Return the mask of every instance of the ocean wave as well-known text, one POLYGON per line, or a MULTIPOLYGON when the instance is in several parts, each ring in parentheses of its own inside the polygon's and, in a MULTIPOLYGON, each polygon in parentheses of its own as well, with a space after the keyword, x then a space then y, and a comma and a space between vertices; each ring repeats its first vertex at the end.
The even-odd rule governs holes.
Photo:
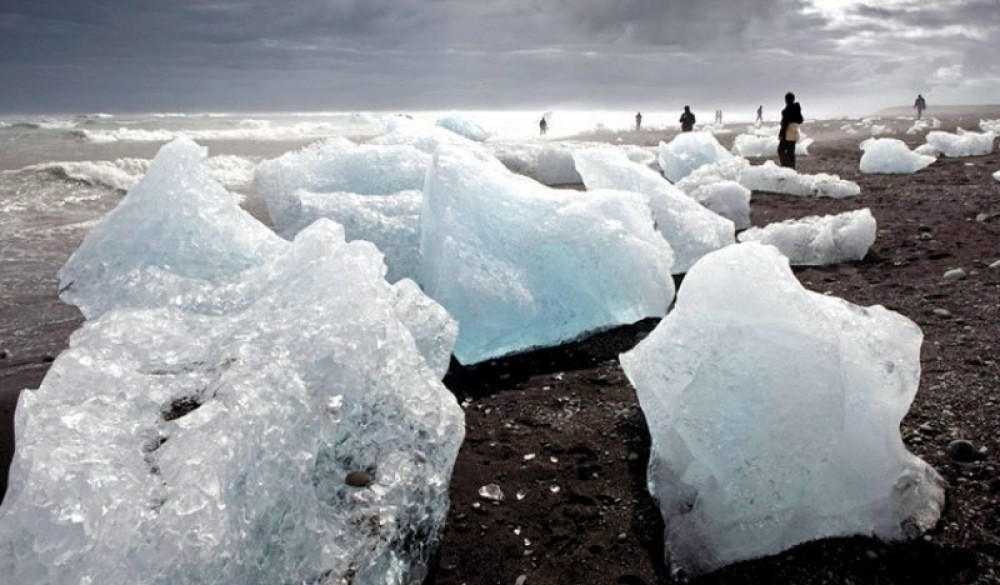
POLYGON ((18 173, 33 172, 46 173, 61 179, 77 181, 91 185, 108 187, 116 190, 125 191, 131 188, 141 179, 149 165, 149 160, 134 158, 123 158, 112 161, 92 161, 50 162, 33 165, 19 169, 18 173))
POLYGON ((247 125, 236 128, 224 129, 185 130, 119 128, 112 130, 96 130, 80 129, 74 130, 75 135, 89 142, 96 143, 129 142, 168 142, 180 137, 186 137, 196 140, 294 140, 316 138, 340 134, 343 127, 338 124, 323 122, 305 122, 287 126, 275 126, 257 121, 250 121, 247 125))
MULTIPOLYGON (((28 166, 16 171, 6 171, 6 173, 44 173, 59 179, 80 182, 89 185, 105 187, 120 191, 128 191, 143 178, 150 162, 146 159, 132 158, 123 158, 112 161, 64 161, 50 162, 28 166)), ((258 161, 244 157, 233 155, 219 155, 207 159, 206 164, 212 177, 229 190, 247 189, 252 183, 254 171, 258 161)))
POLYGON ((37 121, 24 120, 4 121, 0 121, 0 128, 26 129, 35 130, 71 130, 75 128, 77 124, 74 120, 56 119, 45 119, 37 121))

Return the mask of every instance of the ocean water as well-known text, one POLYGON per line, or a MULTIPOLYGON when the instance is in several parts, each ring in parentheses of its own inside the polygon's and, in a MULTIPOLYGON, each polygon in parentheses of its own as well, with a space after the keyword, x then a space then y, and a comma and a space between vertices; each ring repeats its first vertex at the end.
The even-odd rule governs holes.
MULTIPOLYGON (((186 113, 56 115, 46 116, 0 116, 0 348, 13 356, 9 364, 56 354, 69 333, 78 327, 82 319, 77 310, 58 301, 58 270, 96 222, 120 201, 129 188, 140 180, 148 164, 162 145, 179 136, 189 136, 208 148, 213 175, 249 207, 254 201, 252 182, 254 168, 261 161, 327 137, 340 136, 361 142, 385 131, 385 118, 396 113, 323 112, 274 114, 186 113)), ((495 142, 538 141, 538 120, 545 114, 549 123, 548 141, 592 131, 632 129, 635 112, 607 111, 561 111, 545 112, 481 111, 477 112, 416 112, 407 115, 432 122, 444 116, 458 115, 483 127, 495 142)), ((643 112, 643 128, 674 127, 675 112, 643 112)))

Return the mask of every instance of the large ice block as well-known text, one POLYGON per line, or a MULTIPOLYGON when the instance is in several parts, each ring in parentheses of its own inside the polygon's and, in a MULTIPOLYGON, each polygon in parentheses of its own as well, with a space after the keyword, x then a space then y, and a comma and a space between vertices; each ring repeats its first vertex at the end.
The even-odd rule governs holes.
POLYGON ((936 161, 936 157, 924 155, 911 151, 907 145, 901 140, 891 138, 873 139, 864 140, 860 146, 863 152, 859 165, 861 172, 872 174, 912 174, 928 166, 936 161))
POLYGON ((943 482, 934 469, 905 449, 898 427, 919 386, 921 331, 912 321, 880 306, 862 307, 803 289, 793 274, 786 258, 771 246, 751 243, 728 247, 703 257, 686 275, 673 310, 645 340, 620 357, 623 368, 634 385, 651 434, 652 446, 647 482, 664 518, 667 561, 675 573, 698 575, 738 561, 774 554, 806 541, 834 536, 871 535, 890 541, 914 536, 936 524, 944 502, 943 482))
POLYGON ((700 166, 733 158, 732 154, 724 148, 712 134, 707 132, 683 132, 667 143, 660 142, 658 160, 664 175, 672 182, 676 182, 682 179, 700 166))
POLYGON ((715 213, 697 202, 672 185, 656 172, 629 159, 624 151, 612 148, 592 148, 573 152, 575 164, 587 189, 612 189, 637 192, 648 197, 657 229, 671 246, 675 256, 673 274, 685 273, 704 254, 735 242, 735 227, 733 222, 715 213))
POLYGON ((11 466, 10 485, 0 512, 0 567, 5 583, 197 584, 296 583, 422 583, 447 514, 450 474, 464 434, 463 412, 421 355, 410 329, 419 306, 398 297, 414 292, 395 289, 384 280, 380 254, 369 242, 346 242, 339 225, 320 219, 247 279, 257 284, 253 295, 240 311, 209 315, 186 312, 175 307, 111 310, 77 330, 37 391, 22 392, 16 416, 17 451, 11 466))
POLYGON ((463 365, 535 348, 559 344, 607 328, 664 314, 673 297, 674 285, 670 274, 674 257, 667 242, 654 229, 652 214, 644 197, 635 193, 610 191, 580 192, 551 189, 528 178, 511 173, 497 159, 484 159, 467 150, 440 146, 425 187, 421 234, 422 270, 420 283, 428 294, 442 305, 460 324, 454 355, 463 365))
POLYGON ((807 217, 768 224, 763 227, 750 228, 739 235, 740 242, 755 241, 777 247, 793 265, 824 265, 863 259, 876 238, 877 224, 869 209, 865 208, 833 215, 807 217))
POLYGON ((117 207, 106 215, 91 231, 59 272, 60 295, 63 300, 79 307, 86 318, 94 318, 110 308, 162 306, 169 304, 202 304, 219 285, 233 281, 240 273, 262 264, 285 246, 283 241, 239 206, 233 196, 214 180, 203 163, 207 157, 207 150, 188 139, 178 139, 164 146, 150 164, 144 177, 130 190, 117 207))

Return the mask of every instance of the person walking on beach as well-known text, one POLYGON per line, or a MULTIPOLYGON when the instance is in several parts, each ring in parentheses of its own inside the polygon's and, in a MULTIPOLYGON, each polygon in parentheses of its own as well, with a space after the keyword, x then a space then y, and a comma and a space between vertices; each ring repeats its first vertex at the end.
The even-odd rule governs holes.
POLYGON ((694 125, 696 121, 695 116, 690 110, 689 106, 685 104, 684 110, 679 120, 681 126, 682 132, 688 132, 693 130, 694 125))
POLYGON ((763 121, 763 107, 761 104, 757 109, 755 122, 758 123, 762 123, 763 121))
POLYGON ((547 123, 546 118, 542 117, 539 123, 540 135, 545 135, 547 132, 547 123))
POLYGON ((642 118, 641 112, 637 112, 635 116, 635 120, 636 132, 640 131, 642 118))
POLYGON ((715 124, 722 124, 723 122, 723 114, 721 109, 717 109, 715 113, 715 124))
POLYGON ((779 143, 778 148, 779 164, 784 167, 795 168, 795 155, 796 143, 799 137, 799 125, 804 121, 799 103, 795 101, 795 95, 789 91, 785 96, 785 107, 781 112, 781 120, 779 132, 779 143))
POLYGON ((922 113, 926 108, 926 102, 924 98, 921 94, 918 94, 913 107, 917 110, 917 120, 921 119, 922 113))

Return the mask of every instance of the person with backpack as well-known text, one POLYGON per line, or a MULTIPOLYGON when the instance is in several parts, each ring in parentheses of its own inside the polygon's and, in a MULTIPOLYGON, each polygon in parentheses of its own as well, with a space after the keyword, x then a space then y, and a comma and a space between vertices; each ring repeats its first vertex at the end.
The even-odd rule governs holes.
POLYGON ((777 151, 780 166, 794 168, 796 163, 795 157, 796 143, 799 138, 799 126, 804 121, 799 103, 795 101, 795 96, 791 91, 785 94, 785 107, 781 112, 781 120, 779 132, 779 143, 777 151))

